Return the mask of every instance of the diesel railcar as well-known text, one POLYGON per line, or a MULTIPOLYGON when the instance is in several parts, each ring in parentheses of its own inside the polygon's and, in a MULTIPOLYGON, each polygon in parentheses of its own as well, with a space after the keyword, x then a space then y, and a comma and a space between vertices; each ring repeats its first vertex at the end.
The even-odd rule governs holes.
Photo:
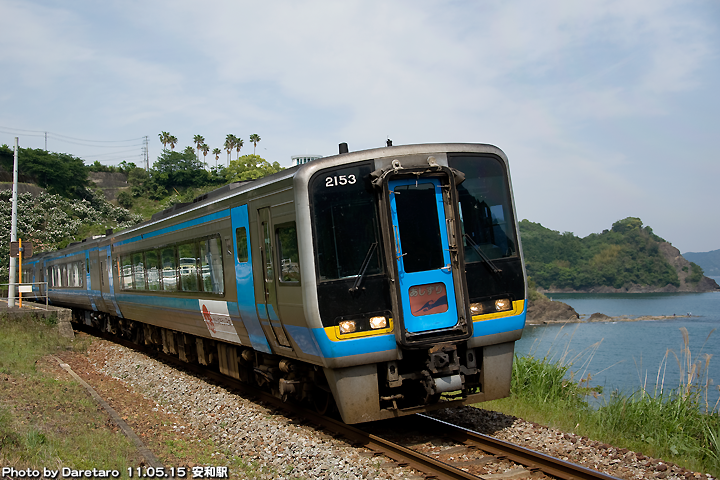
POLYGON ((480 144, 427 144, 388 147, 340 154, 310 162, 255 181, 231 184, 159 213, 149 221, 126 230, 79 242, 59 251, 42 254, 24 262, 24 282, 48 282, 47 292, 36 288, 35 295, 48 295, 52 304, 72 308, 74 320, 149 345, 186 360, 217 368, 226 375, 270 389, 279 396, 312 403, 322 412, 334 404, 345 423, 358 423, 498 398, 509 394, 515 340, 521 338, 526 313, 526 281, 507 158, 498 147, 480 144))

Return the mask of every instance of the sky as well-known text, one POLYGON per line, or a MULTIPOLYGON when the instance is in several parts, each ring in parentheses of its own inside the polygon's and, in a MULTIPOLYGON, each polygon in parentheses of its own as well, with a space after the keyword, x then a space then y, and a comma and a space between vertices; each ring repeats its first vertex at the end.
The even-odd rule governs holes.
POLYGON ((47 131, 47 149, 110 165, 125 161, 142 165, 143 137, 147 136, 151 166, 163 148, 158 135, 165 130, 178 138, 180 149, 193 144, 193 135, 202 134, 210 148, 221 147, 228 133, 244 139, 242 154, 253 153, 249 134, 259 134, 258 155, 290 167, 292 154, 336 155, 339 142, 347 142, 351 151, 383 146, 389 137, 395 145, 442 142, 491 143, 508 155, 518 217, 582 237, 610 228, 614 222, 629 216, 638 217, 682 252, 720 250, 720 219, 717 190, 720 177, 720 4, 717 0, 523 1, 267 1, 66 1, 0 0, 0 144, 13 145, 16 135, 22 148, 44 148, 47 131))

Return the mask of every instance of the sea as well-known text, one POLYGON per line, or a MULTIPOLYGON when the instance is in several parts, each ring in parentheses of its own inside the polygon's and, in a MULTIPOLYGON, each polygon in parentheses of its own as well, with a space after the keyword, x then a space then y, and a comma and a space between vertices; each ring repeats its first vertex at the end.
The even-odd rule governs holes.
MULTIPOLYGON (((692 377, 692 383, 704 385, 701 407, 717 412, 720 407, 720 330, 720 292, 702 293, 593 294, 547 294, 550 299, 570 304, 584 319, 597 312, 613 317, 668 316, 672 318, 657 320, 555 324, 527 326, 520 341, 516 342, 516 354, 543 358, 569 365, 573 380, 586 380, 588 387, 603 386, 603 395, 588 398, 589 403, 596 407, 602 405, 614 390, 628 395, 644 390, 651 394, 662 388, 666 392, 687 383, 688 374, 696 363, 695 371, 702 374, 692 377), (689 342, 689 357, 686 351, 682 328, 687 330, 689 342)), ((720 276, 711 277, 720 284, 720 276)))

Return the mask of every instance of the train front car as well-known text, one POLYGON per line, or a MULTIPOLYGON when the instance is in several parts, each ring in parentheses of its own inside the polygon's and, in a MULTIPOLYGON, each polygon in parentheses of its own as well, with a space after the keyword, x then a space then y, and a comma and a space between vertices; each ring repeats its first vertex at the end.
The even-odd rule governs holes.
POLYGON ((525 322, 526 284, 507 161, 503 152, 494 146, 474 144, 439 144, 402 146, 348 153, 311 162, 295 175, 295 185, 299 211, 300 262, 307 267, 302 272, 305 312, 323 356, 325 374, 344 422, 357 423, 503 397, 509 394, 515 340, 520 339, 525 322))

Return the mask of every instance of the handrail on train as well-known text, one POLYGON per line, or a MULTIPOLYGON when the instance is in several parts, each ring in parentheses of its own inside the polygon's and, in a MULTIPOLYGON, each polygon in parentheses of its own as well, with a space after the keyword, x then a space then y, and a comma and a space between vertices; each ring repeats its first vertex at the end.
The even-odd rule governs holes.
MULTIPOLYGON (((19 296, 19 306, 22 307, 22 293, 33 293, 33 299, 45 299, 45 310, 49 310, 48 282, 25 282, 23 283, 8 283, 0 284, 0 287, 6 288, 9 293, 9 286, 12 285, 16 286, 16 291, 19 296), (39 285, 39 290, 37 291, 33 291, 33 286, 39 285), (44 291, 46 295, 39 295, 40 291, 44 291)), ((0 301, 5 301, 9 306, 10 302, 10 297, 9 296, 0 297, 0 301)), ((42 307, 33 307, 37 309, 42 307)))

